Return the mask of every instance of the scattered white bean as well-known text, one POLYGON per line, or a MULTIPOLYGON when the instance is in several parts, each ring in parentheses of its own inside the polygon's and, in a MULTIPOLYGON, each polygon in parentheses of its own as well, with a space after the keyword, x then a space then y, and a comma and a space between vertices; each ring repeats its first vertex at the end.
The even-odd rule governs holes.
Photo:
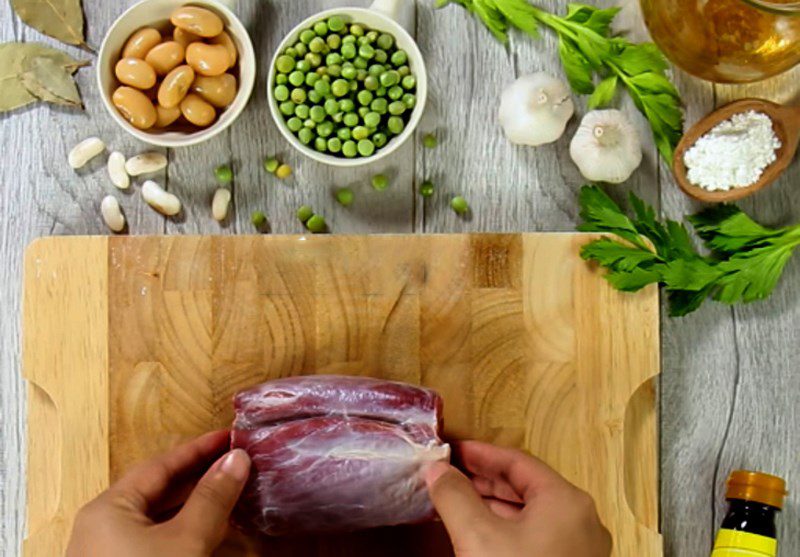
POLYGON ((117 199, 113 195, 108 195, 101 201, 101 213, 105 223, 111 231, 118 233, 124 230, 126 222, 117 199))
POLYGON ((167 166, 167 159, 164 154, 157 152, 147 152, 133 157, 127 160, 125 164, 125 169, 130 176, 137 176, 156 172, 163 169, 167 166))
POLYGON ((212 203, 212 214, 214 219, 219 222, 223 221, 227 217, 229 205, 231 200, 231 191, 225 188, 220 188, 215 191, 212 203))
POLYGON ((174 195, 165 191, 159 184, 151 180, 146 180, 142 187, 142 196, 149 205, 157 211, 166 216, 173 216, 179 213, 181 209, 181 201, 174 195))
POLYGON ((126 161, 124 156, 121 152, 115 151, 109 155, 108 162, 108 171, 111 181, 115 187, 123 190, 129 188, 130 184, 130 178, 125 168, 126 161))
POLYGON ((78 143, 69 153, 68 158, 69 165, 74 169, 78 169, 86 165, 92 159, 103 152, 105 149, 105 145, 103 141, 96 137, 90 137, 78 143))

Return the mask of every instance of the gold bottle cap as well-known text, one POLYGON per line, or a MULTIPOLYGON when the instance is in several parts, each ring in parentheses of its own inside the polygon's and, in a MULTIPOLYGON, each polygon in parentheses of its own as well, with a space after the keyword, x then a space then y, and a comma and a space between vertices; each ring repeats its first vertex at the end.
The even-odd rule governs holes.
POLYGON ((740 470, 730 473, 727 484, 727 499, 736 499, 761 503, 779 509, 783 509, 784 499, 788 493, 786 489, 786 483, 782 478, 767 474, 756 472, 740 470))

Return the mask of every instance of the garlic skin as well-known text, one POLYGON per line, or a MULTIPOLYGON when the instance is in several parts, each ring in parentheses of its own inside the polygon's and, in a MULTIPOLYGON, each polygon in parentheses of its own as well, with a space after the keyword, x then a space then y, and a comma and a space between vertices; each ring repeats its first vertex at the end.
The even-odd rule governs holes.
POLYGON ((639 135, 623 112, 613 109, 591 111, 585 115, 570 145, 570 155, 585 179, 595 182, 603 182, 618 184, 627 180, 642 162, 642 150, 639 135))
POLYGON ((521 77, 505 89, 502 94, 499 112, 499 121, 507 138, 511 143, 532 146, 538 146, 556 141, 563 135, 567 124, 574 113, 574 106, 569 88, 564 82, 543 72, 539 72, 521 77))

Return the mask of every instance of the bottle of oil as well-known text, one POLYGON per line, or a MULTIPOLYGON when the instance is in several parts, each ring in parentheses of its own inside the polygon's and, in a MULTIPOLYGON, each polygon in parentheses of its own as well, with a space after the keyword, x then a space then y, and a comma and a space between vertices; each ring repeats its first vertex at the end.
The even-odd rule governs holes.
POLYGON ((776 515, 783 507, 784 499, 787 493, 784 480, 778 477, 762 473, 745 471, 734 471, 728 479, 726 498, 729 502, 730 506, 717 537, 711 557, 775 557, 777 553, 776 515))

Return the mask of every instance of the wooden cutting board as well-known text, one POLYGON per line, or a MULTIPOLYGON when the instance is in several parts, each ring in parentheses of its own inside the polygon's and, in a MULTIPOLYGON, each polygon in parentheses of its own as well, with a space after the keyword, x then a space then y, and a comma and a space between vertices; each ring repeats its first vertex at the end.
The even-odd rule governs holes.
MULTIPOLYGON (((659 367, 658 294, 654 288, 635 295, 617 293, 577 253, 589 236, 573 234, 517 234, 513 235, 249 237, 131 237, 53 238, 37 241, 27 251, 25 269, 23 365, 29 388, 28 536, 24 550, 26 557, 62 555, 76 510, 140 460, 208 430, 227 426, 233 418, 231 397, 236 391, 275 377, 307 373, 360 374, 425 384, 444 396, 446 434, 453 438, 473 438, 531 450, 596 497, 600 514, 614 536, 617 557, 661 557, 662 545, 658 532, 657 430, 653 379, 659 367)), ((441 524, 318 538, 255 541, 234 535, 219 555, 269 555, 274 557, 443 556, 452 554, 441 524)))

